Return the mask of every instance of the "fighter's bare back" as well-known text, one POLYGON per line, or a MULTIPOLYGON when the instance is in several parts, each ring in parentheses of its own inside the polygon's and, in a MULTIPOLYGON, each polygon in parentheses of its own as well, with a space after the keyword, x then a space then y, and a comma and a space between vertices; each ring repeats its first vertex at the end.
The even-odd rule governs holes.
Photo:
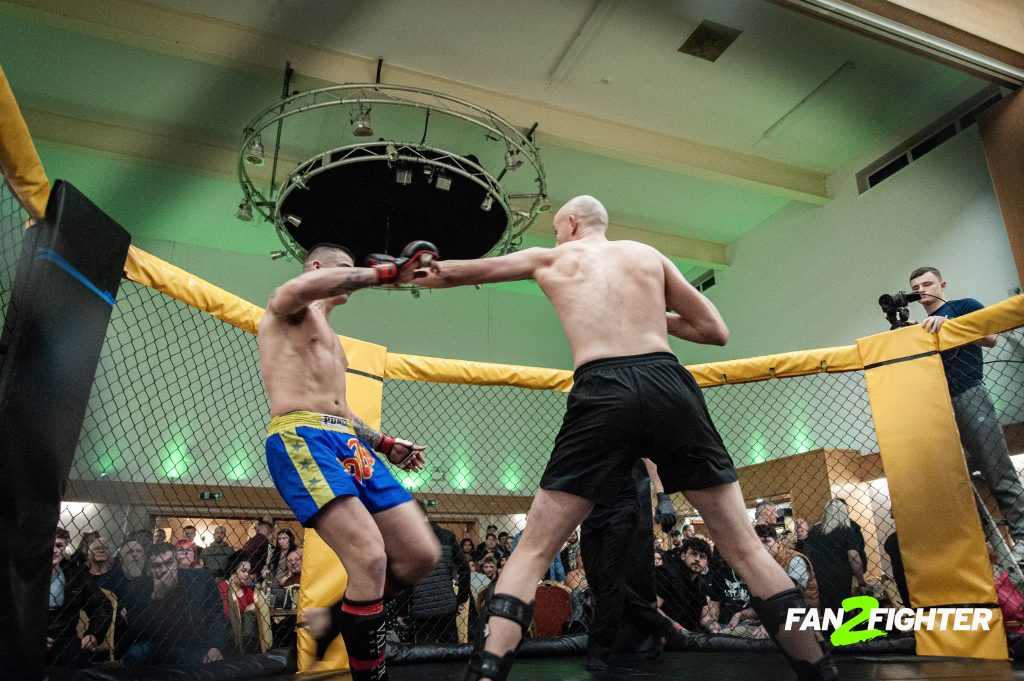
POLYGON ((534 278, 552 303, 563 325, 576 367, 598 358, 670 351, 666 328, 665 270, 659 253, 649 246, 630 241, 575 241, 538 253, 534 278))

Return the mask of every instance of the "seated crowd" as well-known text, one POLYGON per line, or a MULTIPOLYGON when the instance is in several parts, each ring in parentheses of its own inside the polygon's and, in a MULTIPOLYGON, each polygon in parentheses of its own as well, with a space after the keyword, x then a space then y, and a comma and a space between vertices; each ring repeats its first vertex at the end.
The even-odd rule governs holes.
MULTIPOLYGON (((227 540, 225 527, 217 527, 209 545, 201 548, 195 541, 195 527, 184 527, 184 538, 171 543, 163 530, 130 532, 115 550, 107 539, 92 531, 85 531, 77 549, 69 556, 70 533, 58 527, 54 541, 47 634, 48 666, 59 668, 80 668, 113 660, 126 666, 188 665, 212 662, 228 656, 260 651, 254 610, 257 588, 274 595, 281 590, 283 608, 295 608, 290 599, 283 598, 286 588, 300 584, 303 553, 290 529, 282 528, 275 534, 271 524, 258 520, 255 536, 237 551, 227 540)), ((294 615, 289 631, 273 632, 280 642, 294 641, 294 615)))
MULTIPOLYGON (((117 660, 127 666, 197 664, 260 650, 255 616, 257 588, 275 591, 300 584, 303 554, 291 531, 258 520, 255 535, 237 550, 227 541, 225 527, 216 528, 212 541, 204 548, 195 543, 195 527, 184 527, 184 538, 170 543, 162 530, 131 532, 117 548, 97 533, 85 532, 75 552, 68 555, 69 533, 58 528, 54 543, 47 642, 49 664, 58 667, 84 667, 98 660, 117 660)), ((764 547, 802 591, 811 607, 839 609, 844 599, 859 592, 874 595, 883 607, 910 607, 895 532, 884 543, 892 565, 893 578, 868 579, 864 536, 840 498, 826 503, 821 522, 813 524, 796 517, 793 532, 779 532, 776 507, 768 501, 756 507, 754 528, 764 547)), ((459 541, 451 531, 431 523, 444 550, 432 573, 390 602, 392 639, 412 643, 457 643, 474 630, 487 587, 496 581, 519 538, 489 525, 480 543, 467 536, 459 541), (455 623, 462 612, 468 621, 459 632, 455 623)), ((711 538, 699 535, 691 523, 669 533, 668 547, 656 537, 653 558, 658 609, 675 624, 678 631, 765 639, 767 634, 750 605, 751 592, 736 571, 724 560, 711 538)), ((568 612, 562 627, 563 633, 587 632, 593 607, 576 531, 566 541, 544 578, 570 594, 568 612)), ((1024 599, 993 559, 993 577, 1006 622, 1024 621, 1024 599)))

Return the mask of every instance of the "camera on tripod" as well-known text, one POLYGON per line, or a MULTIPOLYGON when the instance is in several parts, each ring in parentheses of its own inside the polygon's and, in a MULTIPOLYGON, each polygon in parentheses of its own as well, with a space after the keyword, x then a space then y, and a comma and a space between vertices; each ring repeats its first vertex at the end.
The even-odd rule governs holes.
POLYGON ((909 311, 908 307, 909 303, 919 301, 922 296, 918 293, 907 293, 902 290, 894 294, 884 294, 879 298, 878 302, 882 310, 890 324, 890 330, 900 328, 911 325, 909 321, 909 311))

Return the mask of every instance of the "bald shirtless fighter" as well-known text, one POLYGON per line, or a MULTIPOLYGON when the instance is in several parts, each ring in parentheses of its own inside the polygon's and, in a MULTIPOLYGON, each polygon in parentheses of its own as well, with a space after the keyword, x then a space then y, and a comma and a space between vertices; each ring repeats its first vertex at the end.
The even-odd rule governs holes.
POLYGON ((504 681, 524 632, 530 626, 533 598, 537 582, 569 532, 588 516, 596 501, 610 498, 640 456, 648 457, 656 466, 667 493, 683 491, 700 513, 729 564, 735 566, 752 591, 755 610, 802 680, 837 679, 837 672, 813 631, 786 631, 783 626, 788 607, 806 607, 800 592, 762 547, 747 517, 734 466, 711 420, 699 387, 670 351, 667 334, 696 343, 724 345, 729 331, 715 307, 686 281, 671 261, 652 247, 632 241, 610 241, 606 238, 607 212, 598 200, 582 195, 565 204, 554 217, 555 249, 534 248, 486 260, 433 262, 429 276, 416 282, 422 286, 441 287, 534 279, 552 303, 563 325, 574 358, 575 374, 564 420, 529 514, 525 532, 496 585, 495 594, 482 618, 489 635, 472 655, 466 679, 504 681))
POLYGON ((370 256, 371 267, 355 269, 351 252, 334 244, 314 246, 304 261, 304 273, 280 286, 271 297, 259 326, 258 342, 264 382, 269 398, 272 419, 266 441, 267 463, 277 488, 303 526, 312 527, 337 554, 349 575, 343 599, 329 608, 306 610, 304 623, 317 641, 320 659, 338 633, 344 638, 353 679, 385 681, 383 596, 387 587, 395 589, 418 581, 439 559, 439 544, 417 504, 372 451, 380 452, 403 470, 422 470, 424 446, 382 434, 364 423, 350 409, 346 400, 347 355, 327 320, 334 307, 346 303, 351 292, 366 287, 412 280, 415 267, 427 264, 437 253, 428 242, 415 242, 406 247, 402 257, 370 256))

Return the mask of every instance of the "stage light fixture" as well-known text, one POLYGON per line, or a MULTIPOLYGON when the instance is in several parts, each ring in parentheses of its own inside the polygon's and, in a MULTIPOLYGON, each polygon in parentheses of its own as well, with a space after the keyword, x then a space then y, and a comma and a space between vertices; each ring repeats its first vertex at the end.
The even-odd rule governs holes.
POLYGON ((265 161, 265 152, 260 135, 257 134, 250 142, 246 148, 244 160, 246 164, 256 166, 262 166, 265 161))
POLYGON ((357 137, 367 137, 373 135, 373 130, 368 113, 368 109, 362 109, 351 117, 352 134, 357 137))

